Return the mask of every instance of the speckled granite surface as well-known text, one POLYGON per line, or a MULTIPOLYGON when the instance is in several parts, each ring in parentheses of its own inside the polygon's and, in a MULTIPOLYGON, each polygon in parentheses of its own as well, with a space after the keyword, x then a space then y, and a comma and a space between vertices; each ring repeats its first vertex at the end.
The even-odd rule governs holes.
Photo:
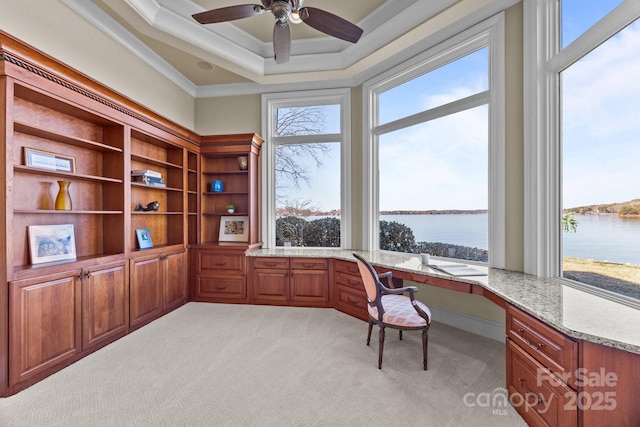
MULTIPOLYGON (((567 285, 552 279, 543 279, 523 273, 503 270, 473 265, 477 269, 487 272, 487 276, 454 277, 422 264, 419 255, 385 252, 358 251, 335 249, 315 249, 275 248, 252 251, 248 256, 289 257, 312 257, 333 258, 354 261, 352 253, 356 252, 375 265, 391 269, 453 280, 482 286, 513 305, 534 316, 572 337, 621 349, 640 354, 640 310, 618 302, 567 285)), ((451 263, 451 260, 433 259, 432 264, 451 263)))

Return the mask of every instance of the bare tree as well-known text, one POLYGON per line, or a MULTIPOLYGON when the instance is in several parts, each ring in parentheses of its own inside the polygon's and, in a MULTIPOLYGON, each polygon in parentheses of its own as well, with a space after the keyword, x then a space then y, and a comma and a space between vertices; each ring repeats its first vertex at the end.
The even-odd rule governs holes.
MULTIPOLYGON (((322 159, 328 152, 328 147, 323 144, 294 144, 281 144, 276 147, 276 157, 275 161, 276 181, 279 187, 283 187, 282 182, 290 181, 296 188, 300 188, 301 183, 309 181, 309 171, 298 160, 307 157, 313 160, 317 168, 322 167, 322 159)), ((320 134, 325 124, 324 110, 319 106, 302 106, 279 110, 276 122, 276 136, 285 136, 315 135, 320 134)))

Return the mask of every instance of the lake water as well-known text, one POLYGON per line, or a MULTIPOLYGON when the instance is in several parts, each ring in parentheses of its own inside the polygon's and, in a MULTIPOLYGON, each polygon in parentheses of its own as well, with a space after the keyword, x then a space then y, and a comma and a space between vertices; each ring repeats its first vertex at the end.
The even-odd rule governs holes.
MULTIPOLYGON (((621 218, 616 215, 574 215, 578 223, 577 231, 573 233, 563 233, 564 256, 582 258, 589 258, 606 261, 636 264, 640 265, 640 218, 621 218)), ((442 215, 382 215, 381 219, 388 221, 394 221, 404 224, 413 230, 416 242, 424 241, 429 242, 441 242, 484 249, 488 249, 488 214, 446 214, 442 215)))

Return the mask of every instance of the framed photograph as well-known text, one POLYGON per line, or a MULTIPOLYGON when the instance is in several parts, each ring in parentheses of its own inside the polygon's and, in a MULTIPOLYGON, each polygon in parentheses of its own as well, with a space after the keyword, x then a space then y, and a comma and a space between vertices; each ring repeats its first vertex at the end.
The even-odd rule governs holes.
POLYGON ((140 249, 144 249, 153 247, 153 245, 151 235, 148 229, 136 229, 136 233, 138 245, 140 249))
POLYGON ((220 221, 219 242, 248 242, 248 237, 249 227, 248 216, 222 216, 220 221))
POLYGON ((32 264, 44 263, 47 262, 76 259, 76 250, 73 224, 62 224, 60 225, 40 225, 28 226, 29 243, 31 260, 32 264))
POLYGON ((75 157, 58 154, 40 150, 24 147, 25 162, 26 166, 50 170, 76 173, 76 162, 75 157))

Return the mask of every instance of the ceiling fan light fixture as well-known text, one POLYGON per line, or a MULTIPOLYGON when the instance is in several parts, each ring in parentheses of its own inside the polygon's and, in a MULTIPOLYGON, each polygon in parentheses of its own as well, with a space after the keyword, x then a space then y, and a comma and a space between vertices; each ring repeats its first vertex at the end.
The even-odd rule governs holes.
POLYGON ((299 13, 297 10, 293 10, 295 11, 292 11, 290 16, 289 17, 289 21, 294 24, 299 24, 303 22, 302 18, 301 18, 299 13))

